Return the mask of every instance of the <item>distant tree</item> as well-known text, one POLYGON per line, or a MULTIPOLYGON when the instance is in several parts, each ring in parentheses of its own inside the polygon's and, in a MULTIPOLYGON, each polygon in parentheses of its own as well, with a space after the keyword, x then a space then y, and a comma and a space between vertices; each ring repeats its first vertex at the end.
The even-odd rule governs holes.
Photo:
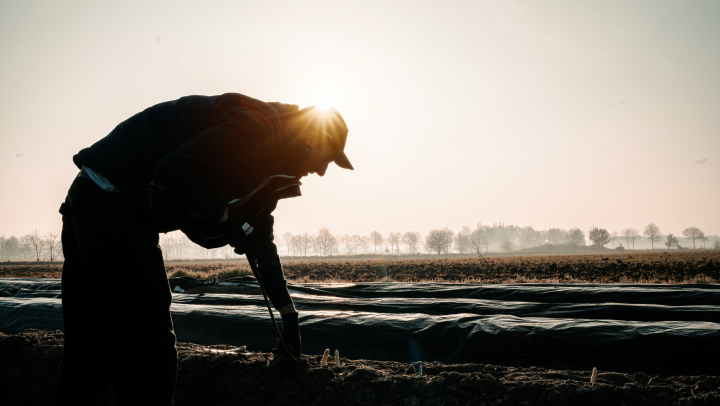
POLYGON ((395 248, 397 248, 398 253, 399 251, 399 247, 401 239, 401 234, 398 232, 391 232, 388 236, 386 242, 390 247, 391 251, 391 252, 395 252, 395 248))
POLYGON ((567 233, 563 230, 558 228, 551 228, 547 230, 547 237, 548 243, 556 245, 563 244, 564 240, 564 235, 567 233))
POLYGON ((703 249, 705 249, 706 248, 705 243, 706 242, 710 239, 703 233, 700 237, 703 243, 703 249))
POLYGON ((312 245, 313 237, 307 231, 302 234, 297 236, 297 245, 299 249, 303 256, 307 256, 310 250, 312 245))
POLYGON ((346 255, 350 255, 350 252, 353 250, 354 246, 354 242, 352 238, 349 234, 346 234, 342 236, 342 243, 345 244, 346 251, 346 255))
POLYGON ((332 252, 332 239, 333 237, 328 228, 324 227, 318 231, 316 239, 318 250, 315 254, 328 255, 332 252))
POLYGON ((43 244, 48 253, 49 261, 51 262, 58 258, 61 252, 62 252, 59 248, 61 247, 60 234, 56 231, 51 231, 45 234, 43 244))
POLYGON ((481 256, 483 247, 485 247, 486 253, 487 253, 488 242, 486 232, 486 230, 482 227, 479 221, 475 230, 473 230, 469 238, 470 244, 473 251, 481 256))
POLYGON ((352 235, 351 238, 354 254, 357 255, 357 249, 361 244, 362 243, 362 239, 360 236, 356 235, 352 235))
POLYGON ((720 240, 714 240, 714 247, 712 248, 716 249, 720 249, 720 240))
POLYGON ((583 232, 579 228, 575 227, 568 231, 568 236, 567 240, 570 245, 581 246, 586 246, 585 240, 585 236, 583 232))
POLYGON ((615 248, 614 243, 616 239, 617 239, 619 235, 617 231, 613 231, 610 236, 609 239, 612 241, 613 245, 613 249, 615 248))
POLYGON ((37 228, 33 228, 28 235, 29 236, 28 240, 32 247, 35 253, 37 263, 41 261, 41 254, 43 247, 43 239, 40 232, 37 228))
POLYGON ((340 247, 340 246, 342 242, 342 236, 339 234, 335 235, 334 235, 332 240, 333 252, 337 255, 339 255, 340 247))
POLYGON ((373 231, 369 236, 371 241, 374 246, 375 250, 375 254, 377 251, 377 247, 382 245, 384 241, 383 237, 382 236, 379 232, 375 231, 373 231))
POLYGON ((662 240, 662 234, 660 231, 658 226, 653 223, 649 223, 645 228, 643 234, 645 237, 651 241, 651 249, 654 249, 654 242, 658 242, 662 240))
POLYGON ((359 244, 363 247, 363 254, 365 254, 367 250, 367 249, 370 245, 371 242, 369 237, 367 236, 360 236, 360 240, 359 244))
POLYGON ((422 239, 422 235, 418 232, 406 232, 401 239, 401 243, 407 247, 409 253, 417 253, 419 250, 419 246, 422 239))
POLYGON ((625 239, 626 243, 629 247, 632 242, 633 248, 634 251, 634 242, 637 237, 639 237, 639 230, 638 230, 634 228, 626 228, 622 230, 621 231, 622 235, 625 239))
POLYGON ((527 226, 519 230, 519 240, 523 248, 533 247, 539 244, 542 240, 542 233, 536 230, 531 226, 527 226))
POLYGON ((500 246, 501 250, 507 253, 513 252, 515 247, 513 242, 511 240, 507 239, 505 239, 501 244, 500 246))
POLYGON ((678 240, 672 233, 668 233, 670 234, 666 235, 665 243, 664 243, 667 248, 667 249, 671 249, 674 246, 679 246, 678 241, 678 240))
POLYGON ((632 233, 631 237, 633 246, 633 251, 634 249, 634 242, 636 238, 640 237, 639 231, 638 229, 632 228, 632 233))
POLYGON ((447 227, 442 230, 445 234, 444 246, 443 251, 447 254, 452 252, 453 250, 454 232, 448 228, 447 227))
POLYGON ((446 228, 441 230, 437 229, 431 230, 425 239, 425 244, 426 250, 430 253, 435 252, 439 255, 443 252, 448 252, 449 247, 452 243, 452 231, 446 228))
POLYGON ((287 232, 282 235, 281 239, 287 248, 288 256, 290 256, 290 250, 292 242, 293 236, 291 233, 287 232))
POLYGON ((695 227, 689 227, 684 230, 683 230, 682 234, 686 237, 691 239, 693 244, 693 249, 695 249, 695 243, 696 239, 700 239, 704 234, 699 228, 695 227))
POLYGON ((610 233, 605 229, 601 229, 593 225, 589 233, 589 238, 596 247, 602 247, 607 244, 610 240, 610 233))
POLYGON ((466 253, 470 248, 470 236, 473 230, 468 226, 464 226, 456 235, 454 244, 457 251, 462 254, 466 253))

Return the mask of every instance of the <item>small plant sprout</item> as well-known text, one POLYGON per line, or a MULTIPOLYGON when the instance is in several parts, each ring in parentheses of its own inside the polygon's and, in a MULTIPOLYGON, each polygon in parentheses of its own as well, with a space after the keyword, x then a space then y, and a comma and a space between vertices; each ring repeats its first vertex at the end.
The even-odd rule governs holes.
POLYGON ((323 355, 321 362, 321 366, 327 366, 328 356, 329 358, 330 350, 328 349, 326 349, 323 355))
POLYGON ((597 378, 598 372, 596 367, 594 367, 592 371, 591 377, 590 380, 591 385, 595 385, 593 384, 595 383, 597 378))
POLYGON ((335 366, 340 366, 340 363, 339 350, 336 349, 335 354, 335 366))

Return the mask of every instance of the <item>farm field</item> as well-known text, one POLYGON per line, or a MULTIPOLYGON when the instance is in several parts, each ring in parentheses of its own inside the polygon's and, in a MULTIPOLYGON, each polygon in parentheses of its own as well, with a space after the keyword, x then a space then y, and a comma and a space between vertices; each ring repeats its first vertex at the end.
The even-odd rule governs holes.
MULTIPOLYGON (((543 255, 492 257, 483 259, 474 257, 466 258, 398 259, 393 258, 368 260, 336 260, 284 261, 285 276, 290 283, 325 282, 375 282, 379 281, 481 283, 487 284, 508 283, 652 283, 673 284, 720 283, 720 250, 694 250, 689 251, 667 251, 558 255, 543 255)), ((249 268, 243 260, 221 262, 170 261, 165 264, 169 276, 191 276, 202 280, 216 276, 229 278, 249 274, 249 268)), ((61 278, 62 264, 19 263, 0 265, 0 278, 61 278)))
MULTIPOLYGON (((174 400, 175 405, 236 405, 241 404, 286 405, 433 405, 558 405, 719 405, 719 376, 670 376, 648 375, 640 371, 628 374, 600 371, 594 384, 590 383, 592 371, 553 370, 536 367, 518 368, 487 364, 443 364, 435 362, 425 363, 421 374, 410 364, 388 361, 350 360, 340 356, 340 365, 336 366, 331 356, 327 366, 320 366, 320 355, 303 356, 302 366, 288 366, 285 361, 273 359, 270 354, 258 352, 219 353, 212 350, 231 349, 225 346, 203 346, 187 343, 178 343, 179 371, 174 400)), ((29 331, 12 335, 0 333, 0 390, 5 404, 51 404, 63 342, 63 334, 55 331, 29 331)), ((112 404, 110 393, 101 404, 112 404)))
MULTIPOLYGON (((698 347, 711 354, 717 351, 716 307, 717 285, 701 285, 720 281, 720 251, 661 252, 462 258, 285 261, 285 272, 294 289, 325 289, 346 299, 299 295, 294 300, 303 317, 304 356, 301 367, 288 366, 272 358, 262 340, 274 341, 257 289, 249 286, 201 285, 174 295, 173 316, 178 336, 179 370, 175 405, 293 404, 298 405, 551 405, 720 405, 720 378, 702 357, 686 365, 686 348, 698 347), (425 349, 427 357, 404 359, 352 353, 372 349, 375 342, 394 349, 405 335, 415 337, 415 344, 425 349), (339 348, 341 365, 320 366, 322 350, 339 348), (340 294, 344 289, 384 292, 354 300, 340 294), (687 286, 632 286, 612 283, 691 284, 687 286), (425 284, 419 289, 412 282, 457 282, 469 285, 425 284), (590 383, 592 366, 600 368, 596 383, 590 383), (312 282, 359 282, 352 285, 325 285, 312 282), (422 372, 410 360, 425 359, 422 372), (464 355, 451 359, 442 357, 449 351, 464 355), (558 285, 509 285, 520 283, 549 283, 558 285), (244 345, 248 348, 232 353, 217 350, 235 350, 244 345), (449 288, 464 290, 451 296, 449 288), (633 354, 614 357, 620 350, 633 354), (526 363, 521 358, 536 357, 526 363)), ((0 278, 48 278, 42 281, 9 279, 0 315, 4 315, 0 331, 0 391, 6 404, 50 404, 64 339, 59 294, 62 264, 17 263, 0 265, 0 278)), ((203 262, 178 261, 165 264, 172 286, 191 279, 178 276, 225 279, 250 274, 243 261, 203 262)), ((102 404, 113 404, 108 394, 102 404)))

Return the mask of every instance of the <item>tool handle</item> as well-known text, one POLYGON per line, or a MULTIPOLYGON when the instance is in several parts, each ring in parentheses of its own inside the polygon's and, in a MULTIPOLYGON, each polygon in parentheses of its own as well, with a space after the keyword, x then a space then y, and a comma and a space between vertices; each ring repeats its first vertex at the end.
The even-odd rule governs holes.
POLYGON ((265 290, 264 283, 258 270, 259 264, 259 245, 253 229, 246 222, 243 226, 248 242, 248 247, 246 255, 252 271, 259 285, 268 310, 281 346, 281 347, 292 360, 295 364, 299 365, 300 363, 290 352, 287 348, 279 328, 276 321, 265 290))

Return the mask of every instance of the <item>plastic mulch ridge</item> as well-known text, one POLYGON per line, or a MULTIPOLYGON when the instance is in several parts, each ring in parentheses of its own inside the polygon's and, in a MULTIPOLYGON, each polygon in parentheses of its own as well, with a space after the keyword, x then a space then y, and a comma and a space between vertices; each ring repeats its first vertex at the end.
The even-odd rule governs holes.
MULTIPOLYGON (((431 360, 449 363, 488 363, 513 366, 582 370, 592 369, 632 372, 642 369, 647 372, 696 375, 716 373, 717 356, 720 352, 720 284, 691 285, 551 284, 481 285, 433 283, 356 283, 352 284, 297 284, 288 286, 299 311, 304 354, 322 354, 326 348, 338 349, 345 357, 407 362, 431 360), (689 356, 698 350, 707 356, 689 356)), ((189 278, 170 278, 170 285, 174 292, 171 310, 178 341, 209 345, 215 344, 246 345, 250 350, 266 351, 275 346, 275 334, 260 294, 236 294, 192 293, 193 288, 206 283, 189 278)), ((15 333, 26 329, 63 330, 60 279, 0 279, 0 332, 15 333)), ((252 278, 238 278, 218 283, 222 286, 258 287, 252 278)))

